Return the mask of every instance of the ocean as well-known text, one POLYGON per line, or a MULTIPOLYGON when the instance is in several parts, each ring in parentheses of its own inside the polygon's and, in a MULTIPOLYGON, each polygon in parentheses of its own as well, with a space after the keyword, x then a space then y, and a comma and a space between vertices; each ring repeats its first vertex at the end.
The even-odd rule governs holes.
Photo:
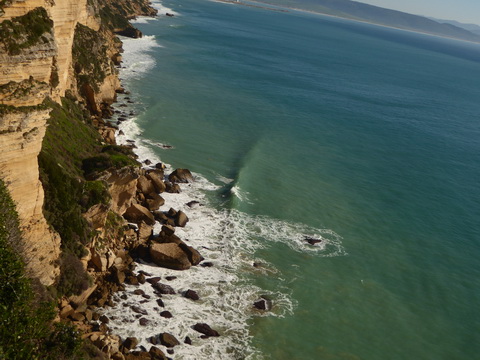
MULTIPOLYGON (((167 205, 160 210, 184 209, 191 221, 175 233, 198 249, 214 267, 196 267, 182 273, 139 262, 138 269, 160 276, 177 276, 169 282, 177 291, 196 290, 201 298, 196 303, 179 295, 164 296, 165 309, 174 315, 170 320, 157 315, 160 310, 154 301, 141 304, 149 313, 150 325, 140 326, 128 306, 141 303, 128 287, 126 299, 116 298, 118 306, 104 310, 113 317, 108 326, 121 337, 136 336, 148 350, 148 336, 168 331, 182 342, 174 348, 173 359, 392 359, 475 359, 480 352, 480 81, 480 45, 298 11, 283 12, 248 6, 201 0, 165 1, 154 5, 161 9, 158 19, 139 18, 135 24, 145 35, 140 39, 125 39, 121 79, 130 94, 118 97, 132 114, 120 127, 119 141, 136 140, 140 160, 162 161, 172 168, 190 168, 197 181, 182 188, 182 194, 165 194, 167 205), (219 338, 201 339, 191 326, 197 322, 206 322, 221 333, 219 338), (263 296, 272 301, 271 311, 256 310, 252 304, 263 296), (185 204, 194 199, 201 204, 191 208, 185 204), (185 336, 192 338, 192 345, 182 344, 185 336), (312 246, 306 238, 322 240, 312 246)), ((148 293, 152 291, 147 282, 142 288, 148 293)))

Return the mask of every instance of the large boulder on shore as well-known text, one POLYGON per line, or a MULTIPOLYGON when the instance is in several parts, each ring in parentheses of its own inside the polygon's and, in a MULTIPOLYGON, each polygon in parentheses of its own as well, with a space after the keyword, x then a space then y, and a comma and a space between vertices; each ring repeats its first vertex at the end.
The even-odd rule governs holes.
POLYGON ((163 171, 150 171, 146 176, 152 183, 154 186, 157 193, 161 193, 166 191, 166 186, 163 180, 163 171))
POLYGON ((185 227, 185 226, 188 221, 189 220, 187 216, 184 212, 180 210, 177 213, 174 220, 175 221, 175 225, 181 227, 185 227))
POLYGON ((141 175, 138 179, 137 184, 137 189, 142 193, 145 195, 152 194, 150 193, 155 193, 156 190, 154 185, 152 181, 145 176, 141 175))
POLYGON ((176 169, 175 171, 170 174, 168 178, 170 182, 175 183, 186 183, 193 182, 193 177, 191 173, 188 169, 176 169))
POLYGON ((215 330, 211 328, 208 324, 204 323, 198 323, 193 326, 193 329, 205 335, 201 336, 204 337, 217 337, 221 335, 215 330))
POLYGON ((164 205, 165 201, 161 196, 156 193, 150 193, 146 198, 145 203, 146 207, 151 211, 154 211, 160 208, 160 206, 164 205))
POLYGON ((178 244, 174 243, 159 243, 153 244, 150 248, 150 253, 152 260, 155 264, 159 266, 176 270, 184 270, 189 269, 192 265, 187 255, 178 244))
POLYGON ((155 221, 154 217, 150 211, 146 208, 138 204, 133 204, 127 209, 123 215, 124 218, 130 222, 136 223, 138 224, 142 221, 149 225, 154 225, 155 221))

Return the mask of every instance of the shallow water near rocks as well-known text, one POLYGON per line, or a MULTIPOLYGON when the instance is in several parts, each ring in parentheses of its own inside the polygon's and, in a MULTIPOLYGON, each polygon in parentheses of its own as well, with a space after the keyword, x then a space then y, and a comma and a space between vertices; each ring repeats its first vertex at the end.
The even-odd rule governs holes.
MULTIPOLYGON (((128 298, 107 311, 120 321, 109 324, 120 336, 136 335, 147 348, 146 338, 153 333, 170 332, 180 340, 189 335, 194 343, 175 347, 175 359, 209 358, 334 359, 473 359, 478 352, 480 321, 475 304, 479 303, 480 204, 480 150, 479 99, 480 51, 479 45, 299 12, 284 13, 206 1, 188 0, 180 2, 165 1, 163 5, 175 11, 177 16, 137 23, 146 36, 138 40, 126 40, 122 78, 132 97, 136 115, 120 125, 126 136, 118 140, 136 139, 141 159, 160 159, 174 168, 187 167, 194 172, 197 180, 179 195, 167 196, 166 206, 185 211, 191 220, 185 229, 177 230, 180 237, 196 247, 213 267, 197 267, 181 273, 141 264, 137 267, 156 276, 179 276, 168 284, 180 292, 193 288, 201 296, 197 303, 179 294, 164 296, 165 309, 172 312, 173 319, 160 318, 153 302, 143 304, 152 323, 142 328, 122 304, 139 302, 128 287, 128 298), (202 339, 190 326, 204 321, 223 334, 217 338, 202 339), (263 294, 273 299, 272 312, 257 312, 252 305, 263 294), (323 240, 314 246, 305 242, 305 236, 323 240), (194 199, 202 204, 191 209, 185 204, 194 199)), ((150 291, 148 283, 141 288, 150 291)))

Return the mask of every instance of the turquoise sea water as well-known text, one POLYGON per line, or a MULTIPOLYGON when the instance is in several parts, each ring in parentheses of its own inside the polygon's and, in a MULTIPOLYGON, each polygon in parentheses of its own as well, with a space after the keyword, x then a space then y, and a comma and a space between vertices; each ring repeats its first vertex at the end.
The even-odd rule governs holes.
POLYGON ((153 35, 160 46, 149 49, 149 54, 155 61, 144 75, 127 81, 128 88, 140 103, 138 123, 147 142, 172 144, 174 150, 151 147, 162 160, 176 167, 187 167, 220 187, 208 193, 210 206, 272 220, 263 222, 257 240, 264 243, 251 257, 270 265, 276 272, 245 272, 244 281, 267 291, 287 294, 294 308, 282 317, 270 316, 250 317, 251 345, 269 359, 476 359, 480 352, 480 183, 480 45, 300 12, 280 12, 199 0, 184 0, 180 2, 163 2, 179 15, 136 25, 147 35, 153 35), (325 249, 312 253, 299 238, 278 242, 260 233, 278 230, 278 221, 307 229, 325 229, 325 249))

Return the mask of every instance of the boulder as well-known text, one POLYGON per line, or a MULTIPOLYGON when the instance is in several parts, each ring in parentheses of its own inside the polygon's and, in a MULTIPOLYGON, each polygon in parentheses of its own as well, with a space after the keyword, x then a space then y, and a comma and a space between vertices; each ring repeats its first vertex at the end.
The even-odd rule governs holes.
POLYGON ((175 219, 175 225, 179 227, 185 227, 185 226, 188 221, 189 220, 187 216, 184 212, 180 210, 180 211, 177 212, 175 219))
POLYGON ((125 277, 126 279, 125 273, 116 266, 113 266, 112 269, 112 276, 114 283, 115 283, 119 285, 123 284, 125 281, 125 277))
POLYGON ((168 221, 168 218, 166 214, 164 214, 164 212, 158 210, 154 211, 153 210, 154 219, 161 223, 164 223, 168 221))
POLYGON ((198 323, 193 326, 193 329, 203 334, 204 334, 205 337, 216 337, 220 336, 220 335, 217 331, 212 329, 208 324, 204 323, 198 323))
POLYGON ((160 311, 160 316, 166 318, 172 318, 173 316, 170 311, 162 311, 161 313, 160 311))
POLYGON ((143 318, 143 317, 139 319, 139 324, 142 326, 146 326, 149 322, 149 320, 145 318, 143 318))
POLYGON ((137 187, 138 190, 145 195, 147 195, 151 193, 155 193, 155 188, 153 182, 145 176, 143 175, 138 178, 137 187))
POLYGON ((133 170, 129 168, 124 168, 117 170, 113 170, 106 176, 106 180, 109 185, 109 192, 112 197, 112 210, 119 214, 123 214, 127 208, 131 206, 133 200, 136 194, 138 174, 133 170))
POLYGON ((188 336, 186 336, 184 342, 185 344, 192 345, 192 341, 190 337, 188 336))
POLYGON ((257 309, 259 310, 263 310, 267 311, 271 310, 272 306, 272 301, 266 297, 265 296, 261 296, 258 300, 254 302, 253 306, 257 309))
POLYGON ((189 246, 184 243, 180 243, 179 246, 184 252, 186 254, 191 265, 197 265, 202 261, 204 260, 203 256, 195 249, 193 247, 189 246))
POLYGON ((138 204, 134 204, 128 208, 123 215, 124 217, 127 221, 139 224, 142 221, 149 225, 154 225, 155 221, 154 217, 149 210, 142 206, 138 204))
POLYGON ((175 183, 186 183, 193 182, 193 177, 191 173, 188 169, 176 169, 175 171, 170 174, 168 178, 170 182, 175 183))
POLYGON ((167 360, 167 358, 163 352, 158 348, 154 346, 152 346, 149 351, 150 356, 152 360, 167 360))
POLYGON ((148 194, 145 200, 145 204, 147 208, 151 211, 153 211, 158 210, 160 206, 164 205, 165 201, 161 196, 156 193, 151 193, 149 194, 148 194))
POLYGON ((163 180, 163 171, 150 171, 146 176, 152 183, 157 193, 161 193, 166 191, 166 185, 163 180))
POLYGON ((133 337, 129 337, 122 343, 122 347, 128 351, 135 348, 138 344, 139 342, 137 338, 133 337))
POLYGON ((153 232, 153 227, 152 225, 148 225, 143 221, 140 222, 138 232, 137 234, 138 238, 137 238, 139 243, 144 243, 152 236, 153 232))
POLYGON ((107 217, 110 206, 100 203, 95 205, 94 205, 87 210, 88 211, 81 215, 86 219, 89 225, 94 229, 98 229, 104 227, 106 222, 107 217))
POLYGON ((178 244, 172 243, 164 243, 160 244, 153 244, 150 248, 150 253, 152 260, 155 264, 159 266, 176 270, 185 270, 191 267, 192 263, 190 261, 188 256, 182 249, 178 244))
POLYGON ((175 228, 169 225, 163 225, 161 229, 161 232, 163 236, 170 236, 174 235, 175 229, 175 228))
POLYGON ((170 286, 159 282, 151 286, 161 294, 170 294, 172 295, 176 293, 174 289, 170 286))
POLYGON ((194 301, 199 300, 199 296, 196 291, 189 289, 184 293, 184 297, 187 298, 194 300, 194 301))
POLYGON ((171 193, 181 193, 181 189, 179 185, 175 183, 166 182, 166 192, 171 193))
POLYGON ((180 342, 172 335, 168 333, 162 333, 159 335, 160 343, 163 345, 170 348, 180 344, 180 342))

